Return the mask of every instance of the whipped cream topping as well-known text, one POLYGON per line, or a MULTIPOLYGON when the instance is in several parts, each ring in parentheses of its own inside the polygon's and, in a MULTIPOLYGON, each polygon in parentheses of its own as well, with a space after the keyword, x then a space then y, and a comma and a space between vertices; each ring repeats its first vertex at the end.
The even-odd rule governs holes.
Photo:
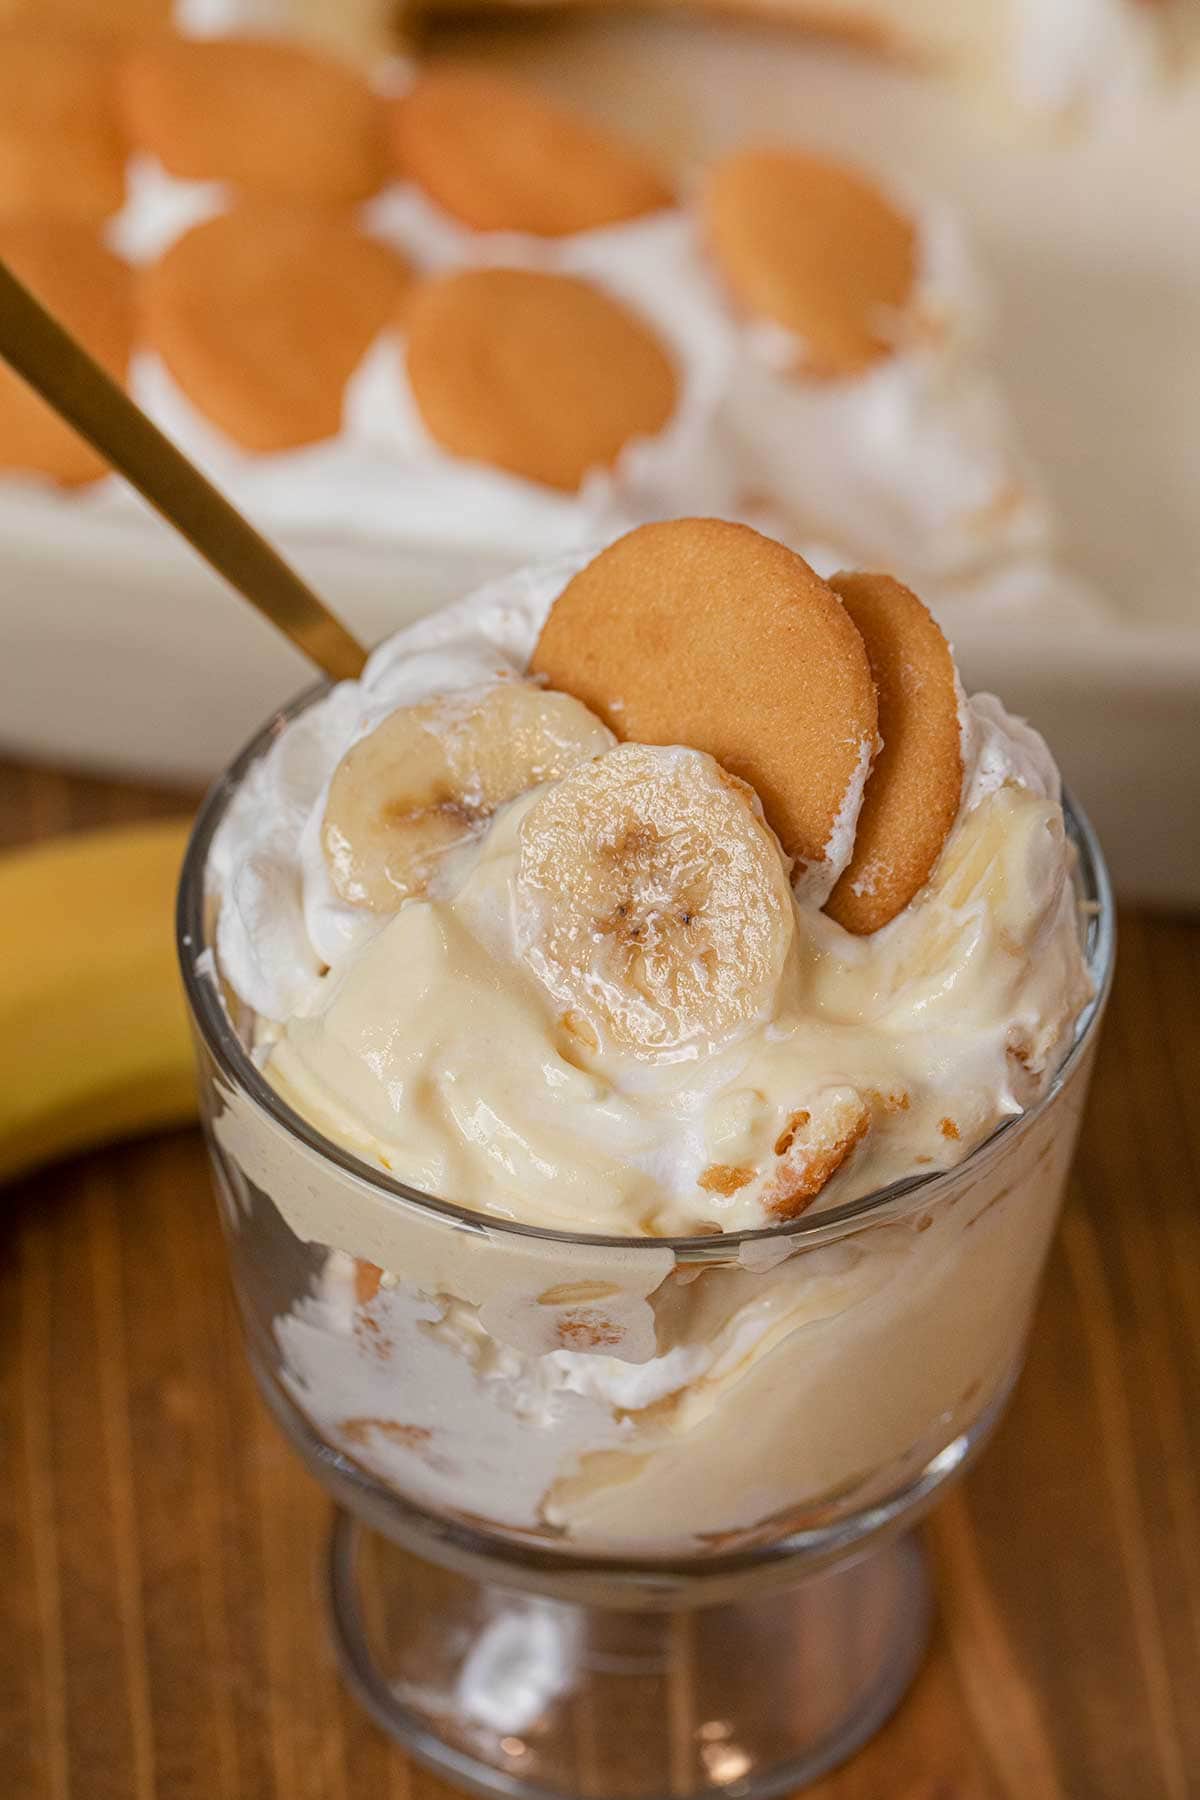
MULTIPOLYGON (((784 1234, 744 1242, 734 1265, 710 1270, 659 1268, 636 1284, 653 1324, 653 1350, 646 1354, 606 1331, 586 1350, 545 1347, 546 1314, 556 1315, 571 1341, 587 1321, 578 1296, 605 1290, 604 1308, 632 1299, 631 1266, 581 1266, 580 1257, 632 1257, 606 1246, 522 1239, 531 1267, 517 1268, 501 1235, 490 1231, 479 1255, 456 1233, 457 1261, 433 1267, 421 1235, 405 1221, 388 1256, 405 1277, 383 1276, 373 1298, 363 1299, 360 1264, 340 1249, 329 1254, 316 1290, 276 1324, 287 1386, 300 1406, 342 1452, 422 1504, 612 1552, 718 1547, 728 1534, 826 1521, 894 1491, 1005 1392, 1024 1329, 1071 1149, 1080 1098, 1078 1079, 1070 1106, 1039 1118, 1002 1159, 950 1179, 943 1197, 905 1219, 799 1252, 784 1234)), ((298 1172, 252 1159, 250 1166, 302 1235, 310 1230, 293 1206, 298 1172)), ((330 1204, 322 1221, 340 1243, 362 1233, 330 1204)), ((633 1248, 640 1264, 672 1253, 649 1239, 633 1248)))
POLYGON ((188 180, 169 174, 158 158, 144 151, 130 157, 126 165, 126 198, 122 209, 109 220, 104 234, 109 247, 132 264, 155 261, 179 238, 202 221, 228 209, 233 200, 233 191, 227 182, 188 180))
POLYGON ((889 358, 853 380, 805 383, 752 358, 731 393, 730 416, 749 468, 759 472, 763 497, 788 520, 793 544, 815 539, 840 546, 843 559, 885 565, 912 584, 966 578, 982 565, 1047 548, 1050 516, 1012 439, 1008 409, 994 380, 959 351, 923 344, 889 358))
POLYGON ((430 894, 383 916, 345 905, 331 889, 320 830, 330 778, 343 753, 398 706, 521 676, 547 609, 583 557, 502 581, 392 639, 375 653, 361 682, 342 684, 281 734, 236 798, 213 847, 212 878, 221 900, 217 950, 224 976, 264 1022, 258 1050, 269 1079, 319 1130, 413 1185, 487 1213, 619 1236, 750 1229, 769 1223, 778 1146, 790 1130, 820 1153, 842 1150, 820 1203, 833 1203, 920 1168, 948 1166, 1040 1092, 1065 1050, 1088 992, 1053 763, 1039 737, 986 695, 962 704, 965 776, 961 815, 929 885, 891 924, 868 939, 849 936, 802 894, 795 900, 785 972, 748 1029, 674 1060, 637 1058, 608 1043, 581 1044, 562 1030, 563 1010, 531 967, 528 912, 516 899, 523 822, 543 790, 535 789, 499 812, 474 848, 450 857, 430 894))

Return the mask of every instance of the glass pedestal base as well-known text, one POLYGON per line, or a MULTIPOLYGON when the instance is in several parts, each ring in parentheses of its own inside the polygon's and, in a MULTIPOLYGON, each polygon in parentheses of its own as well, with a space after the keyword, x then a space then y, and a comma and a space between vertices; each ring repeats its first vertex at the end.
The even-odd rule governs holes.
POLYGON ((381 1726, 423 1762, 463 1787, 488 1796, 571 1796, 589 1800, 671 1800, 716 1793, 748 1800, 801 1786, 847 1758, 884 1723, 912 1683, 927 1644, 932 1608, 923 1550, 915 1534, 892 1538, 782 1590, 688 1610, 640 1611, 594 1608, 495 1585, 427 1563, 339 1511, 333 1529, 330 1572, 333 1627, 344 1679, 381 1726))

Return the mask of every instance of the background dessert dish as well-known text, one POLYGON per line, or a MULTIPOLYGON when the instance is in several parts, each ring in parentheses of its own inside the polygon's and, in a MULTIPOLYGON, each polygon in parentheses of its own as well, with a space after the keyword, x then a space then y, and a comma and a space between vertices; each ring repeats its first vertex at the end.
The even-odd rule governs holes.
MULTIPOLYGON (((863 174, 904 211, 918 194, 943 194, 970 221, 1001 299, 987 323, 987 349, 1048 485, 1016 458, 1027 505, 1012 509, 1010 438, 994 436, 986 390, 947 343, 937 357, 895 357, 856 383, 801 384, 769 367, 749 370, 827 437, 815 475, 832 460, 858 476, 853 531, 827 526, 825 554, 809 528, 793 536, 822 570, 865 561, 906 573, 948 626, 971 683, 997 687, 1034 720, 1054 720, 1059 759, 1099 821, 1122 890, 1178 905, 1200 894, 1192 818, 1198 786, 1194 713, 1200 649, 1192 615, 1197 437, 1183 398, 1193 335, 1190 170, 1196 168, 1195 89, 1185 88, 1140 114, 1136 133, 1040 142, 1005 136, 994 119, 905 67, 745 28, 611 16, 561 19, 544 30, 472 27, 469 50, 598 120, 639 133, 658 166, 701 172, 741 144, 805 145, 863 174), (858 456, 829 422, 824 387, 854 393, 869 451, 858 456), (980 558, 978 538, 953 523, 963 509, 997 531, 1004 553, 980 558), (893 451, 897 421, 927 425, 920 455, 893 451), (1060 555, 1048 558, 1041 541, 1046 498, 1060 555), (955 575, 928 574, 931 534, 946 533, 934 560, 955 575), (887 481, 899 482, 899 526, 887 500, 887 481), (903 562, 904 541, 922 551, 921 564, 903 562)), ((273 532, 314 583, 335 597, 367 642, 529 554, 590 541, 682 506, 742 516, 792 536, 714 430, 676 428, 631 460, 628 498, 610 479, 573 498, 438 455, 406 392, 400 334, 384 334, 347 389, 343 433, 282 456, 248 453, 207 425, 155 357, 134 357, 135 390, 273 532)), ((209 776, 270 698, 281 701, 304 680, 300 662, 260 632, 188 557, 101 482, 71 495, 23 478, 0 480, 0 517, 12 579, 0 600, 7 651, 0 704, 4 742, 36 755, 193 781, 209 776), (77 672, 61 654, 66 640, 89 643, 77 672)), ((644 316, 687 376, 707 345, 703 379, 684 380, 684 411, 703 422, 730 381, 712 325, 714 283, 695 281, 697 180, 688 179, 689 223, 670 212, 540 247, 644 316), (665 288, 676 303, 656 313, 655 294, 665 288)), ((138 220, 124 254, 143 262, 234 196, 218 183, 176 181, 134 157, 124 224, 138 220)), ((392 248, 418 211, 443 267, 463 255, 455 224, 392 185, 384 212, 397 213, 392 248)), ((483 258, 479 234, 466 233, 469 255, 483 258)))
POLYGON ((877 578, 846 578, 850 608, 790 552, 737 525, 693 520, 644 527, 599 556, 510 578, 383 645, 364 676, 305 710, 250 763, 212 842, 208 879, 218 911, 214 962, 269 1089, 352 1157, 325 1166, 243 1092, 218 1079, 212 1125, 235 1244, 250 1225, 306 1247, 268 1353, 289 1399, 342 1454, 421 1504, 609 1552, 691 1549, 854 1507, 897 1486, 1001 1396, 1018 1350, 1071 1146, 1075 1101, 1041 1110, 1092 998, 1053 765, 1041 741, 987 697, 966 702, 934 624, 914 596, 877 578), (789 1228, 923 1170, 945 1173, 851 1242, 792 1253, 789 1228), (491 1220, 550 1228, 551 1238, 455 1232, 449 1219, 371 1193, 366 1168, 491 1220), (706 717, 690 710, 707 634, 726 641, 727 692, 706 717), (700 1275, 676 1269, 671 1238, 729 1239, 727 1262, 700 1275), (645 592, 659 592, 660 620, 623 649, 622 624, 645 592), (797 630, 819 679, 813 692, 780 677, 797 630), (887 670, 911 654, 926 677, 900 691, 887 670), (754 1416, 729 1459, 726 1407, 754 1416), (1011 1155, 979 1145, 1018 1114, 1011 1155), (865 859, 855 857, 855 826, 875 813, 865 859), (832 693, 840 718, 813 712, 832 693))
MULTIPOLYGON (((113 192, 110 142, 90 186, 108 185, 104 236, 136 267, 141 329, 130 381, 137 399, 267 527, 463 547, 462 529, 502 567, 540 544, 578 542, 683 500, 734 507, 738 474, 715 440, 714 418, 728 355, 720 315, 700 290, 678 297, 687 226, 676 213, 637 237, 640 214, 659 213, 671 194, 647 158, 536 95, 463 70, 416 80, 396 68, 384 73, 381 92, 342 66, 283 43, 246 39, 160 40, 109 57, 99 89, 127 160, 128 196, 113 192), (422 341, 409 347, 401 299, 416 277, 499 261, 512 265, 509 286, 576 298, 551 305, 562 379, 573 378, 580 441, 566 476, 537 460, 526 470, 510 441, 522 433, 522 398, 540 386, 548 318, 521 328, 521 308, 501 353, 508 374, 494 422, 482 432, 455 428, 466 394, 446 408, 446 386, 470 360, 500 268, 454 286, 435 283, 416 314, 422 341), (491 171, 491 214, 509 229, 481 234, 433 199, 477 192, 480 169, 491 171), (498 87, 506 112, 489 103, 482 140, 461 122, 479 79, 498 87), (598 350, 613 369, 581 411, 581 385, 598 350), (400 153, 426 174, 433 191, 388 176, 400 153), (271 91, 272 133, 258 131, 259 94, 271 91), (653 364, 659 397, 646 412, 638 397, 653 364), (538 248, 553 241, 559 252, 543 270, 538 248), (626 416, 605 417, 623 392, 626 416), (406 364, 418 360, 418 393, 406 364)), ((28 104, 10 127, 26 163, 46 155, 45 117, 28 104)), ((66 209, 29 180, 7 202, 15 216, 66 209)), ((29 52, 40 68, 54 75, 60 41, 44 33, 29 52)), ((112 480, 88 498, 93 512, 132 504, 112 480)), ((18 435, 5 461, 15 476, 30 465, 18 435)))
MULTIPOLYGON (((585 542, 639 519, 694 507, 769 520, 795 542, 829 544, 831 557, 881 555, 911 577, 948 574, 1041 540, 1042 515, 1025 482, 1001 403, 976 369, 978 309, 955 232, 921 205, 894 203, 851 169, 798 156, 725 158, 682 205, 648 154, 536 93, 469 66, 384 67, 376 89, 343 65, 281 41, 159 38, 109 56, 87 96, 91 132, 74 153, 87 205, 108 196, 106 238, 137 265, 141 332, 132 378, 135 395, 265 523, 462 547, 464 534, 503 567, 555 542, 585 542), (830 245, 850 242, 860 249, 832 281, 830 245), (567 419, 578 439, 566 454, 547 445, 567 419), (114 151, 129 155, 129 193, 122 206, 114 151), (891 280, 873 284, 871 260, 892 252, 891 280), (824 343, 792 354, 818 317, 824 343), (542 393, 545 418, 531 437, 528 415, 542 393), (270 92, 270 131, 258 123, 261 93, 270 92), (843 354, 865 332, 870 355, 843 354), (783 229, 799 211, 808 229, 783 229)), ((19 215, 68 209, 37 186, 37 157, 63 82, 78 81, 78 43, 48 36, 20 47, 39 84, 9 129, 30 172, 8 205, 19 215)), ((92 504, 130 504, 112 481, 92 504)), ((7 463, 22 470, 19 440, 7 463)))

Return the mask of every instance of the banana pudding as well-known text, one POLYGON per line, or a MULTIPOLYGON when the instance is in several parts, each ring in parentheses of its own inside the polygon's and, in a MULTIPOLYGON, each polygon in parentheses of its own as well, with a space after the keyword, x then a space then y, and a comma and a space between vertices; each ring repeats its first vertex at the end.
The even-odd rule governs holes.
POLYGON ((605 551, 509 577, 381 645, 359 682, 338 685, 276 731, 230 797, 208 859, 218 974, 263 1089, 217 1079, 212 1132, 234 1239, 264 1217, 297 1268, 262 1351, 280 1396, 361 1476, 425 1509, 606 1554, 693 1553, 838 1517, 894 1493, 998 1408, 1017 1361, 1073 1142, 1090 1049, 1079 1040, 1094 997, 1055 767, 1041 739, 988 696, 964 697, 946 641, 915 595, 882 575, 819 579, 800 557, 741 525, 687 519, 641 527, 605 551))

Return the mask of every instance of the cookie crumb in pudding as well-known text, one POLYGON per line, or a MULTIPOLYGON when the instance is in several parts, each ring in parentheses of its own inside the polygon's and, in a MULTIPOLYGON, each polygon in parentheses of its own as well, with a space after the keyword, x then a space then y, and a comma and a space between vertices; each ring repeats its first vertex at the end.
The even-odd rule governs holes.
POLYGON ((706 1191, 730 1197, 753 1180, 755 1172, 753 1168, 731 1166, 720 1164, 712 1164, 704 1170, 698 1178, 698 1185, 706 1191))
POLYGON ((784 1132, 780 1134, 774 1146, 775 1155, 782 1157, 790 1150, 797 1132, 809 1124, 811 1116, 808 1111, 800 1110, 792 1115, 784 1132))
POLYGON ((382 1276, 382 1269, 373 1263, 361 1259, 356 1262, 354 1279, 356 1300, 361 1305, 365 1305, 374 1299, 380 1288, 382 1276))
POLYGON ((909 1111, 911 1103, 908 1093, 902 1089, 886 1091, 874 1090, 867 1090, 866 1097, 874 1108, 886 1116, 892 1116, 909 1111))
POLYGON ((564 1315, 558 1322, 557 1329, 563 1348, 574 1351, 593 1351, 601 1347, 620 1344, 625 1334, 615 1322, 602 1313, 593 1311, 581 1311, 564 1315))
MULTIPOLYGON (((598 1050, 600 1046, 599 1036, 586 1016, 577 1009, 571 1008, 562 1014, 559 1023, 565 1033, 589 1050, 598 1050)), ((567 1060, 572 1060, 571 1054, 565 1053, 567 1060)))
POLYGON ((354 1417, 342 1421, 338 1430, 346 1442, 357 1447, 368 1447, 373 1434, 378 1434, 399 1447, 416 1449, 430 1442, 433 1433, 430 1428, 414 1424, 369 1417, 354 1417))
MULTIPOLYGON (((838 1135, 831 1141, 797 1145, 794 1140, 784 1159, 784 1165, 763 1190, 762 1204, 769 1215, 778 1220, 793 1220, 801 1215, 850 1156, 870 1128, 870 1112, 864 1103, 856 1097, 835 1107, 833 1123, 838 1135)), ((808 1121, 797 1129, 797 1135, 807 1129, 808 1121)))

